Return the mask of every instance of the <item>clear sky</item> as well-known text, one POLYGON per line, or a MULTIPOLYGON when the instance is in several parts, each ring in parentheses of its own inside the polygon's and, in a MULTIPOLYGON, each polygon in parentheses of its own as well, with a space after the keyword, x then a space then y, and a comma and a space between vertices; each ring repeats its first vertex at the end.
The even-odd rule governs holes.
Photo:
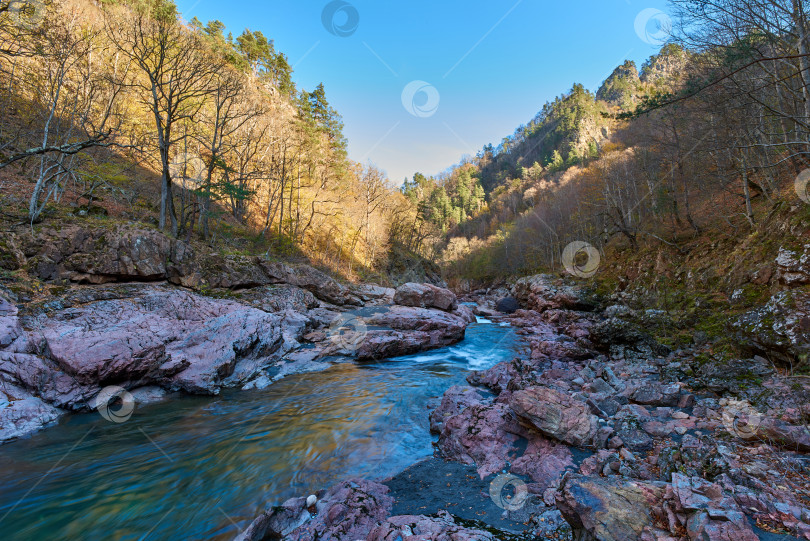
POLYGON ((398 183, 416 171, 432 175, 458 162, 463 154, 473 154, 489 142, 496 145, 519 125, 530 120, 543 105, 579 81, 594 92, 607 75, 626 59, 635 60, 639 68, 644 60, 660 48, 661 25, 666 23, 666 0, 570 0, 562 3, 549 0, 410 0, 406 2, 376 0, 176 0, 184 18, 219 19, 236 35, 246 28, 263 31, 290 60, 298 87, 310 90, 323 81, 329 102, 343 115, 350 158, 362 162, 372 161, 398 183))

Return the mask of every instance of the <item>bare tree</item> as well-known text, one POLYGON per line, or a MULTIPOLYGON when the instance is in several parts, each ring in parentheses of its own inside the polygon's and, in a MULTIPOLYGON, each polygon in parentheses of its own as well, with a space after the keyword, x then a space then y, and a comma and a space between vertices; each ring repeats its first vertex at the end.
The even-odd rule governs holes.
POLYGON ((180 122, 193 120, 203 105, 205 97, 211 93, 214 77, 223 69, 224 61, 215 57, 198 36, 179 22, 174 4, 163 0, 152 0, 129 9, 119 10, 107 14, 106 29, 108 37, 122 55, 131 60, 138 72, 128 83, 153 116, 161 171, 161 193, 159 227, 164 230, 169 220, 173 236, 178 234, 178 223, 173 201, 171 163, 173 146, 183 137, 175 132, 175 128, 180 122))

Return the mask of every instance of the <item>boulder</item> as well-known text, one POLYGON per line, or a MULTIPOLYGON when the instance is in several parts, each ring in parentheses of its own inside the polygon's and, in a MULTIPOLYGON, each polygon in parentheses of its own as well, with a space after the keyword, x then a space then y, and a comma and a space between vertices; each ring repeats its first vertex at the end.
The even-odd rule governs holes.
POLYGON ((88 228, 75 225, 66 225, 57 229, 45 228, 34 234, 27 232, 21 235, 19 241, 22 251, 28 259, 27 263, 31 272, 44 280, 67 278, 73 281, 96 284, 126 280, 139 280, 144 281, 165 279, 167 275, 167 264, 174 243, 181 242, 172 240, 159 231, 127 225, 121 225, 110 228, 88 228))
POLYGON ((274 313, 292 310, 301 313, 305 313, 309 310, 319 306, 319 302, 311 292, 297 286, 286 284, 278 284, 244 290, 238 293, 238 300, 261 310, 274 313))
POLYGON ((740 345, 755 354, 761 354, 765 357, 781 361, 793 365, 798 361, 805 360, 810 356, 810 293, 799 290, 784 290, 773 295, 764 306, 743 314, 733 325, 737 332, 740 345))
POLYGON ((231 255, 224 255, 212 253, 199 258, 199 264, 202 281, 212 288, 236 289, 251 288, 269 284, 273 281, 265 274, 259 264, 259 259, 254 257, 231 255))
POLYGON ((776 259, 777 273, 778 278, 781 283, 790 286, 806 284, 810 283, 810 244, 806 244, 801 252, 781 247, 776 259))
POLYGON ((512 314, 520 308, 518 301, 513 297, 505 297, 498 300, 495 304, 495 309, 503 313, 512 314))
POLYGON ((633 539, 643 539, 642 534, 651 534, 656 528, 657 523, 663 525, 663 513, 659 508, 666 490, 666 484, 611 477, 605 478, 576 474, 566 475, 556 494, 555 500, 557 507, 572 527, 575 539, 597 539, 601 541, 625 541, 633 539))
POLYGON ((439 433, 438 450, 444 458, 468 464, 474 464, 481 478, 509 467, 512 473, 527 476, 531 479, 534 492, 540 493, 552 485, 567 468, 573 466, 573 456, 566 446, 547 439, 515 422, 507 405, 502 402, 482 402, 479 395, 459 387, 453 387, 445 393, 440 406, 431 417, 431 425, 434 430, 440 426, 439 433))
POLYGON ((590 409, 584 401, 578 400, 566 393, 548 387, 534 386, 514 393, 509 400, 509 405, 518 417, 545 435, 573 446, 584 447, 592 446, 599 427, 597 417, 590 413, 590 409))
POLYGON ((444 392, 439 405, 429 416, 431 433, 441 433, 445 420, 460 413, 464 409, 473 405, 479 404, 484 400, 482 395, 473 388, 454 385, 444 392))
POLYGON ((331 354, 340 353, 354 355, 359 359, 377 359, 411 354, 430 349, 451 345, 463 339, 468 322, 461 317, 452 313, 423 308, 400 306, 393 306, 388 309, 363 318, 364 325, 359 331, 361 335, 346 345, 340 340, 327 352, 331 354), (345 351, 347 345, 354 351, 345 351))
POLYGON ((289 535, 297 528, 309 521, 312 517, 307 508, 306 497, 290 498, 279 506, 271 507, 252 521, 250 525, 236 537, 233 541, 262 541, 270 539, 280 539, 289 535))
POLYGON ((685 531, 690 540, 711 541, 755 541, 759 539, 752 529, 732 494, 725 492, 721 486, 699 478, 673 473, 671 484, 667 483, 622 478, 614 476, 603 477, 575 474, 566 476, 555 494, 556 505, 571 526, 576 539, 598 539, 602 541, 620 541, 628 539, 655 540, 680 539, 685 531))
POLYGON ((395 289, 372 284, 360 284, 352 288, 354 294, 366 303, 379 304, 391 304, 395 293, 395 289))
POLYGON ((456 309, 457 305, 456 295, 452 291, 429 284, 409 282, 398 287, 393 298, 393 302, 398 305, 414 307, 433 308, 448 311, 456 309))
POLYGON ((513 297, 524 307, 540 312, 550 309, 566 308, 571 309, 591 310, 595 307, 583 298, 577 289, 564 285, 562 281, 550 275, 541 274, 522 278, 516 281, 511 289, 513 297))
POLYGON ((678 405, 680 396, 680 385, 676 384, 664 384, 656 382, 645 382, 633 392, 630 398, 634 403, 653 406, 673 407, 678 405))
POLYGON ((517 454, 516 443, 524 432, 518 424, 511 420, 509 408, 504 403, 478 403, 462 409, 458 414, 445 418, 439 438, 437 448, 443 458, 463 463, 475 465, 481 478, 502 470, 510 458, 517 454))

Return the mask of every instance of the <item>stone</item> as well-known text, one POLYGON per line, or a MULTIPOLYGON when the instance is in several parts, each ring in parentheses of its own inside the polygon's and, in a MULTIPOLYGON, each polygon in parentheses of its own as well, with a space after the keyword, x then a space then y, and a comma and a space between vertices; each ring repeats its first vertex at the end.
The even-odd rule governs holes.
POLYGON ((495 305, 495 309, 500 312, 504 313, 511 314, 518 310, 520 306, 517 300, 513 297, 505 297, 498 300, 495 305))
POLYGON ((656 406, 677 406, 680 394, 680 386, 677 384, 664 384, 649 382, 643 384, 631 395, 630 399, 637 404, 656 406))
POLYGON ((463 387, 455 385, 444 392, 439 405, 436 409, 432 411, 429 417, 431 432, 438 434, 442 432, 445 420, 460 413, 464 409, 471 406, 482 403, 483 397, 479 392, 470 387, 463 387))
POLYGON ((290 266, 283 263, 258 259, 257 263, 269 278, 271 283, 285 283, 300 287, 309 291, 319 299, 339 306, 348 305, 362 305, 363 301, 348 288, 324 273, 307 265, 290 266))
POLYGON ((576 288, 562 284, 561 280, 549 275, 542 274, 521 278, 516 281, 512 289, 513 296, 522 305, 539 312, 551 309, 565 308, 569 309, 590 310, 594 309, 594 305, 583 298, 576 288))
POLYGON ((435 308, 446 311, 454 310, 457 306, 457 302, 456 295, 450 290, 425 283, 416 283, 410 282, 397 287, 393 300, 395 304, 412 307, 435 308))
POLYGON ((10 386, 0 385, 0 443, 26 436, 57 420, 61 413, 58 409, 48 404, 38 397, 33 396, 21 389, 10 386))
POLYGON ((557 508, 572 527, 575 539, 598 539, 602 541, 624 541, 632 539, 641 539, 642 534, 654 527, 656 516, 654 509, 662 502, 666 487, 664 483, 647 482, 613 477, 603 478, 578 474, 569 474, 564 479, 556 494, 555 500, 557 508))
POLYGON ((753 354, 763 354, 767 357, 790 364, 810 355, 810 293, 798 290, 784 290, 773 295, 764 306, 750 311, 740 316, 732 326, 736 329, 741 346, 747 349, 753 354))
POLYGON ((803 247, 802 253, 781 246, 775 262, 777 267, 777 275, 780 282, 785 285, 792 286, 810 283, 810 243, 803 247))
POLYGON ((573 446, 585 447, 591 446, 598 429, 597 417, 591 414, 587 405, 584 401, 578 400, 567 394, 548 387, 535 386, 513 393, 508 403, 516 415, 545 435, 573 446))

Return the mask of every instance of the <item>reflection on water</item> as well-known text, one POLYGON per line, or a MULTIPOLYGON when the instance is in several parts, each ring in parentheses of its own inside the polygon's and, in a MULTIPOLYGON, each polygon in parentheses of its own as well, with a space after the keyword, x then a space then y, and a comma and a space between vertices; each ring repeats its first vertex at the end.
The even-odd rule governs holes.
POLYGON ((487 367, 512 357, 518 346, 512 328, 482 323, 468 328, 466 340, 456 346, 393 360, 359 364, 342 363, 322 372, 292 376, 262 391, 230 392, 219 397, 188 397, 138 408, 130 420, 122 424, 109 423, 96 414, 76 415, 33 437, 0 447, 0 528, 4 539, 80 539, 84 540, 195 539, 229 539, 268 503, 279 503, 292 496, 305 495, 348 476, 385 477, 432 453, 426 403, 454 384, 463 384, 467 370, 487 367))

